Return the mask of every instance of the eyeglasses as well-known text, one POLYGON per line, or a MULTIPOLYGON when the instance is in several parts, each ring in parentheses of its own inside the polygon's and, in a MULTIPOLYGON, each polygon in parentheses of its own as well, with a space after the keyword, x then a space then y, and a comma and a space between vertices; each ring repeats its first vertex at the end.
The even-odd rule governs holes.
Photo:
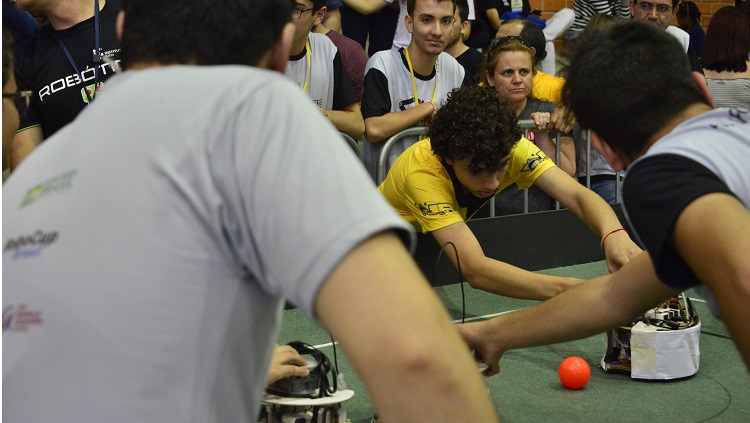
POLYGON ((301 9, 297 8, 293 8, 292 13, 291 15, 292 19, 300 19, 303 13, 313 10, 314 8, 301 9))
POLYGON ((18 112, 19 116, 23 117, 27 112, 30 104, 31 96, 33 95, 33 91, 29 90, 17 92, 14 93, 2 94, 2 98, 7 98, 12 99, 16 108, 18 112))
POLYGON ((516 36, 503 36, 492 41, 489 47, 490 52, 495 49, 512 41, 516 41, 527 47, 531 48, 530 47, 527 42, 520 37, 516 36))
POLYGON ((664 4, 655 5, 655 4, 647 2, 641 2, 636 5, 643 11, 649 13, 655 8, 658 13, 663 15, 667 14, 671 12, 673 8, 671 6, 664 4))

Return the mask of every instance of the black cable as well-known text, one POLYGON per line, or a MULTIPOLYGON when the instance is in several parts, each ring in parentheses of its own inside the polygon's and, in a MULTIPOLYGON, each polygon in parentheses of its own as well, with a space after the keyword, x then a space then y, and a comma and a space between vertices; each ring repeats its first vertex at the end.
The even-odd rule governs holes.
POLYGON ((712 416, 700 421, 699 423, 706 422, 717 418, 728 410, 732 403, 733 399, 732 395, 726 387, 721 383, 712 377, 705 374, 701 374, 700 376, 706 377, 714 382, 721 387, 725 391, 727 398, 727 402, 722 410, 712 416))
POLYGON ((726 335, 717 333, 709 332, 701 330, 701 336, 707 335, 708 336, 712 336, 729 340, 735 340, 730 336, 726 335))
POLYGON ((459 256, 455 244, 449 241, 442 245, 437 259, 434 273, 435 277, 435 280, 437 280, 438 268, 446 246, 450 244, 453 247, 456 259, 456 266, 458 271, 459 277, 458 283, 459 283, 461 289, 462 307, 462 311, 461 324, 465 323, 465 314, 466 310, 465 301, 465 296, 462 273, 461 269, 459 256))
POLYGON ((322 360, 319 364, 320 369, 321 381, 320 389, 318 397, 320 398, 332 395, 336 392, 338 387, 337 384, 338 383, 337 370, 331 367, 331 364, 326 355, 319 351, 322 360), (329 372, 333 382, 331 383, 329 379, 329 372))
POLYGON ((331 340, 333 351, 334 359, 334 363, 335 369, 337 373, 339 372, 339 368, 337 360, 337 354, 336 343, 333 338, 329 331, 329 336, 331 340))

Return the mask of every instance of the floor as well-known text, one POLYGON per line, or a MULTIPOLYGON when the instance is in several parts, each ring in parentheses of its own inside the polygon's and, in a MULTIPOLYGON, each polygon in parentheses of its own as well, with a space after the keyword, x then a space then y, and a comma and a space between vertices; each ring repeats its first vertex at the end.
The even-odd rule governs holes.
MULTIPOLYGON (((700 369, 696 375, 678 380, 656 382, 631 379, 628 375, 608 373, 597 367, 605 350, 604 335, 561 344, 510 351, 503 356, 501 374, 485 379, 503 422, 647 422, 664 421, 685 423, 698 422, 750 422, 750 375, 724 326, 712 316, 698 296, 688 290, 688 296, 694 299, 702 325, 700 344, 700 369), (557 375, 557 369, 562 359, 575 355, 583 358, 591 365, 592 373, 589 383, 582 390, 570 390, 562 386, 557 375)), ((325 330, 307 320, 295 309, 286 310, 279 341, 285 343, 294 340, 301 340, 317 346, 333 361, 334 356, 330 338, 325 330)), ((488 318, 495 314, 533 305, 534 301, 511 299, 475 290, 464 284, 467 320, 488 318)), ((355 391, 355 397, 343 404, 352 423, 369 423, 375 410, 363 386, 340 351, 336 353, 339 371, 345 374, 347 387, 355 391)), ((606 273, 604 261, 585 264, 546 270, 539 273, 587 278, 606 273)), ((462 296, 460 283, 434 288, 457 322, 462 318, 462 296)))

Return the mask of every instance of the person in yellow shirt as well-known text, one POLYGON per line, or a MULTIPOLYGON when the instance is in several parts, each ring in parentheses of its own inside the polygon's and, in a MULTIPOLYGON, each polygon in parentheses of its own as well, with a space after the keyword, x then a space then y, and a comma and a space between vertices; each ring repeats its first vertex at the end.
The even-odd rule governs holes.
POLYGON ((472 287, 511 297, 541 300, 549 298, 581 282, 576 279, 536 274, 485 256, 476 238, 466 223, 476 211, 502 190, 514 183, 523 188, 535 184, 580 217, 593 231, 601 236, 610 271, 614 271, 642 251, 632 241, 607 203, 559 169, 539 148, 522 136, 512 106, 500 100, 498 93, 491 87, 471 86, 454 90, 443 107, 439 109, 428 131, 428 138, 416 143, 401 154, 378 189, 400 215, 422 233, 431 233, 441 246, 451 241, 456 247, 458 258, 451 248, 445 251, 455 266, 460 259, 462 273, 472 287))

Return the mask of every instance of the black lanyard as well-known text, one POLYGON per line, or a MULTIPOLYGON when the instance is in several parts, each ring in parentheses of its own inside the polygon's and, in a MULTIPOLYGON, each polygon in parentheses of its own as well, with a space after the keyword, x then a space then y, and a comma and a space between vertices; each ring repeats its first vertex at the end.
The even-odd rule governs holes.
MULTIPOLYGON (((95 49, 93 55, 95 82, 93 91, 94 95, 98 87, 99 75, 99 69, 102 58, 100 51, 99 15, 99 0, 94 0, 94 31, 95 39, 94 45, 95 49)), ((88 105, 94 100, 86 88, 82 74, 78 69, 72 57, 62 41, 54 31, 53 34, 62 52, 66 57, 70 65, 79 77, 80 81, 84 86, 83 90, 88 100, 88 105)))

